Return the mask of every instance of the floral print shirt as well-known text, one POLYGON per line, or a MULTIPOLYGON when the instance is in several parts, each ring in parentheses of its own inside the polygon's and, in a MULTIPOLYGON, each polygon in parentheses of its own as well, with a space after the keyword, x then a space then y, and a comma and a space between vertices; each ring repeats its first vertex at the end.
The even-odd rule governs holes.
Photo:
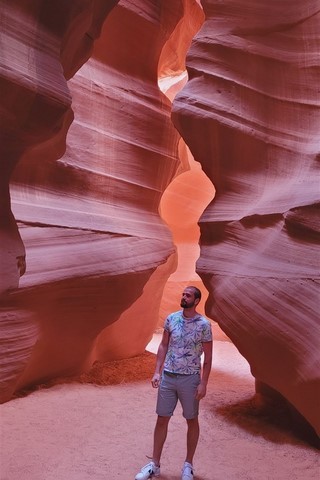
POLYGON ((211 323, 203 316, 199 314, 190 319, 186 319, 183 315, 183 311, 181 310, 169 315, 165 322, 164 328, 169 334, 169 343, 164 365, 164 370, 174 373, 185 374, 191 374, 200 373, 201 367, 201 356, 203 352, 202 342, 208 342, 212 341, 211 323))

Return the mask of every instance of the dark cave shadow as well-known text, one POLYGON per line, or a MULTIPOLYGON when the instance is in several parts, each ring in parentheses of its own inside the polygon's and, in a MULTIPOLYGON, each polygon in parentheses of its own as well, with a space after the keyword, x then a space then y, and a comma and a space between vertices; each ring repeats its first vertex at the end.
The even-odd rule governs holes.
POLYGON ((259 396, 255 395, 247 399, 231 404, 219 406, 213 412, 223 417, 223 419, 230 423, 235 424, 252 435, 259 436, 272 443, 299 445, 303 444, 315 449, 320 449, 320 440, 315 431, 302 416, 298 417, 297 411, 293 416, 292 411, 288 406, 272 402, 263 401, 259 396))
POLYGON ((212 400, 210 409, 215 415, 217 414, 231 424, 235 424, 252 435, 263 438, 270 442, 278 444, 306 445, 312 448, 320 449, 320 439, 315 430, 300 413, 296 410, 283 398, 283 401, 273 399, 256 393, 255 390, 254 377, 247 376, 241 377, 230 372, 220 371, 213 367, 212 374, 216 384, 216 391, 213 386, 212 400), (242 399, 232 401, 227 404, 220 400, 224 393, 231 390, 237 392, 241 392, 242 399), (246 399, 242 398, 245 393, 246 399))

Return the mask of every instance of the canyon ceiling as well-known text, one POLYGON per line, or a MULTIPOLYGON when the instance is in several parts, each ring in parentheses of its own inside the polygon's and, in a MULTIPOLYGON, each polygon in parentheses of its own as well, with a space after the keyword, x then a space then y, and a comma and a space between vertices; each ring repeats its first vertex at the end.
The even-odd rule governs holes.
MULTIPOLYGON (((249 363, 259 392, 279 394, 319 433, 319 214, 320 109, 319 77, 320 19, 318 0, 271 0, 265 3, 254 0, 55 0, 1 0, 1 84, 1 176, 0 180, 1 328, 1 401, 8 401, 18 389, 53 378, 76 374, 89 368, 95 360, 121 359, 142 353, 159 323, 159 312, 164 289, 178 262, 179 243, 190 244, 187 227, 177 233, 163 219, 181 217, 194 228, 200 225, 199 258, 194 267, 209 294, 205 307, 206 315, 217 323, 249 363), (173 182, 189 172, 188 182, 175 190, 173 182), (163 91, 158 86, 167 80, 171 85, 163 91), (170 201, 160 202, 171 187, 170 201)), ((181 283, 171 283, 166 295, 180 295, 181 283)))

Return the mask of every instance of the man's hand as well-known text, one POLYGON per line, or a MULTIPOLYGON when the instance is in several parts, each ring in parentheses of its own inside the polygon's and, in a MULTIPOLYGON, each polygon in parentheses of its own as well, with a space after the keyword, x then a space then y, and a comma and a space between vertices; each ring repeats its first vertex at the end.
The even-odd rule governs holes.
POLYGON ((151 381, 153 389, 154 388, 158 388, 160 383, 160 373, 155 373, 153 376, 151 381))
POLYGON ((206 384, 205 384, 201 382, 200 383, 197 388, 196 395, 196 399, 199 400, 200 400, 205 397, 206 393, 206 384))

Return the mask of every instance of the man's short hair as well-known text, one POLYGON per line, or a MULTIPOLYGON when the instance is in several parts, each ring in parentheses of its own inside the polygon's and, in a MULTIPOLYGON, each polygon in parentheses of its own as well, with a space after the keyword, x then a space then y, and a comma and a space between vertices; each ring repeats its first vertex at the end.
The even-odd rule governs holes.
POLYGON ((201 298, 201 294, 202 295, 200 290, 196 287, 195 286, 191 286, 187 288, 192 288, 194 292, 195 299, 197 299, 198 298, 200 302, 201 298))

